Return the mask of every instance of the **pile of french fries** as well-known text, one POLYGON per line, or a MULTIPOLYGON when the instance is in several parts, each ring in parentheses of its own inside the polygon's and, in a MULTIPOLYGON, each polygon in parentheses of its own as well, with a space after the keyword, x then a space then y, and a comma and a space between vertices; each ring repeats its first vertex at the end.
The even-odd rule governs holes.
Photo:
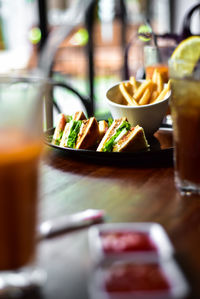
POLYGON ((156 103, 163 100, 167 94, 170 90, 170 79, 168 82, 166 86, 164 88, 164 84, 161 73, 156 69, 155 69, 152 76, 152 79, 147 79, 143 82, 141 83, 136 81, 135 77, 132 76, 128 82, 124 82, 120 83, 119 88, 120 91, 123 96, 124 100, 126 101, 126 105, 131 106, 137 106, 151 104, 156 103))

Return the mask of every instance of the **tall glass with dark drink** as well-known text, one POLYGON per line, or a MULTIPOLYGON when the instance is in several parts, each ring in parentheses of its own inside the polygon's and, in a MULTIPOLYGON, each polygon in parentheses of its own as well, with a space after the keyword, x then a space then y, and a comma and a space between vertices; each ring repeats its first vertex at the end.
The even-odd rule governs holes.
POLYGON ((193 193, 200 194, 200 67, 197 63, 195 67, 191 61, 181 60, 171 60, 169 64, 170 70, 172 94, 170 104, 173 123, 175 153, 174 151, 175 171, 175 180, 177 188, 184 194, 191 194, 193 193))

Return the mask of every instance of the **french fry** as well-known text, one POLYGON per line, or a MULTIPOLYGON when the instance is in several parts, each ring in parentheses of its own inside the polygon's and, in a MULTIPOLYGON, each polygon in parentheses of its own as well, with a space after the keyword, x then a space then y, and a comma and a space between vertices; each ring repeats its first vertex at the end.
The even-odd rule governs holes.
POLYGON ((131 82, 129 81, 130 82, 125 82, 125 86, 127 90, 128 93, 132 96, 133 96, 133 90, 131 82))
POLYGON ((152 82, 156 84, 157 84, 157 77, 158 71, 159 70, 155 69, 152 76, 152 82))
POLYGON ((146 89, 152 86, 152 82, 151 80, 147 80, 142 83, 134 94, 134 98, 136 101, 140 101, 139 100, 144 92, 145 92, 146 89))
POLYGON ((136 92, 138 88, 137 83, 135 77, 131 76, 130 78, 130 82, 131 82, 133 88, 133 92, 136 92))
POLYGON ((150 95, 151 97, 151 93, 150 86, 148 89, 147 87, 139 101, 139 105, 145 105, 149 103, 150 95))
POLYGON ((156 76, 157 84, 157 90, 159 94, 160 94, 163 89, 164 85, 163 80, 161 75, 157 70, 157 78, 156 76))
POLYGON ((157 79, 158 71, 159 70, 155 69, 152 76, 152 84, 153 84, 152 88, 152 92, 150 102, 151 104, 151 101, 155 100, 155 99, 158 95, 157 86, 158 88, 157 83, 157 79))
POLYGON ((170 81, 169 79, 167 86, 163 89, 159 95, 155 100, 153 103, 156 103, 162 101, 170 90, 170 81))
POLYGON ((126 88, 124 83, 120 83, 119 88, 124 98, 127 102, 127 104, 134 106, 133 105, 139 106, 138 105, 138 104, 135 100, 128 92, 126 88))
POLYGON ((162 91, 164 87, 164 85, 162 77, 159 71, 157 70, 159 69, 155 69, 153 73, 152 79, 153 85, 151 97, 149 103, 153 103, 162 91))
POLYGON ((158 96, 159 94, 157 90, 153 90, 151 94, 149 102, 150 104, 154 102, 158 96))

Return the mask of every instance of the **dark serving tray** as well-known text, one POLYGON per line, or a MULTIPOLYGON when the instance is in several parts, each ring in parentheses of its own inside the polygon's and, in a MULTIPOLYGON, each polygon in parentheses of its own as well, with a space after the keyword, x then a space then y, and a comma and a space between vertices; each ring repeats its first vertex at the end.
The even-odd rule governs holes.
POLYGON ((55 145, 51 144, 54 128, 52 128, 46 131, 44 136, 45 138, 45 143, 59 152, 65 156, 69 156, 78 159, 82 159, 93 162, 98 163, 102 163, 120 165, 143 165, 150 164, 155 166, 160 163, 169 165, 173 163, 173 151, 172 130, 171 126, 167 125, 160 128, 152 137, 148 138, 148 142, 150 146, 147 150, 144 150, 136 152, 120 152, 122 153, 114 152, 109 153, 107 152, 98 152, 94 150, 89 150, 65 148, 55 145))

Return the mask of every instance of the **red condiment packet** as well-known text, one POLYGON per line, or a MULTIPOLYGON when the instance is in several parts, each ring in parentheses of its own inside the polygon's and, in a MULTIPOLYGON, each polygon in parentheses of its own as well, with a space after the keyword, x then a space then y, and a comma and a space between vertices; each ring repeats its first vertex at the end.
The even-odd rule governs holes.
POLYGON ((108 254, 111 253, 118 253, 136 251, 155 251, 157 250, 156 246, 147 233, 139 232, 129 232, 131 231, 123 232, 118 231, 116 232, 103 232, 100 234, 102 245, 103 251, 108 254))
POLYGON ((104 282, 105 290, 110 293, 126 292, 143 291, 167 291, 170 289, 170 285, 161 268, 158 264, 139 264, 126 263, 122 264, 117 264, 113 265, 105 270, 104 271, 104 282))

